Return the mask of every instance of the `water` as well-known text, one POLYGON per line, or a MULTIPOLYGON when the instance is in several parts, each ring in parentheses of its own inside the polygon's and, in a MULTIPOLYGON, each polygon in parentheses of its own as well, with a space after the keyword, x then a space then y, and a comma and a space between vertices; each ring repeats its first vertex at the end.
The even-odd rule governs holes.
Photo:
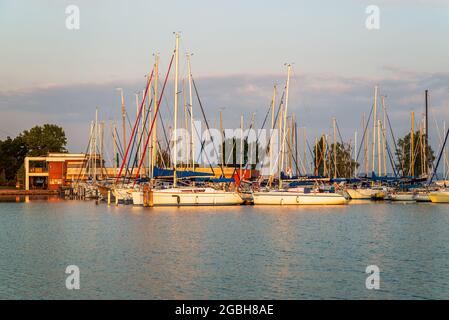
POLYGON ((449 298, 449 206, 442 204, 365 203, 328 207, 271 207, 138 208, 130 206, 110 206, 80 201, 53 201, 0 202, 0 299, 285 299, 406 299, 449 298), (69 265, 78 265, 81 275, 81 290, 67 290, 65 286, 65 268, 69 265), (375 264, 380 268, 380 290, 366 290, 366 266, 375 264))

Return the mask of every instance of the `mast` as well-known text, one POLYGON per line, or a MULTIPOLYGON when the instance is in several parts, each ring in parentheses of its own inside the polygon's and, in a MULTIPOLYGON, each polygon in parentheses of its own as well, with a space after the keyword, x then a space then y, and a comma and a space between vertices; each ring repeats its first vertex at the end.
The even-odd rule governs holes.
POLYGON ((177 185, 177 171, 176 173, 177 167, 177 122, 178 100, 178 79, 179 73, 178 75, 179 69, 179 33, 174 34, 176 38, 175 53, 175 70, 174 93, 174 141, 173 164, 173 186, 176 187, 177 185))
POLYGON ((377 131, 378 137, 377 137, 378 155, 378 174, 381 175, 382 173, 381 167, 382 169, 381 162, 382 158, 381 153, 381 120, 378 120, 377 131))
POLYGON ((334 172, 334 179, 337 178, 337 153, 336 136, 336 119, 334 116, 333 121, 333 152, 334 172))
MULTIPOLYGON (((368 174, 369 166, 368 159, 369 161, 368 154, 368 138, 369 130, 366 130, 366 132, 363 143, 364 151, 364 168, 365 174, 368 174)), ((365 130, 366 122, 366 117, 365 113, 363 113, 362 126, 362 130, 365 130)))
POLYGON ((224 143, 225 143, 223 135, 223 123, 222 114, 222 110, 220 110, 219 113, 219 124, 220 128, 221 144, 220 148, 221 152, 221 160, 222 166, 224 165, 225 161, 225 156, 224 143))
POLYGON ((97 165, 97 146, 98 128, 98 108, 96 108, 95 120, 94 131, 94 171, 93 182, 96 182, 96 178, 97 172, 96 173, 97 165))
POLYGON ((354 138, 354 161, 355 159, 354 166, 354 177, 357 177, 357 160, 356 162, 357 156, 357 131, 355 131, 354 138))
POLYGON ((373 128, 373 132, 372 151, 372 172, 375 172, 375 152, 376 138, 376 134, 377 114, 377 94, 378 88, 379 87, 375 86, 374 91, 374 109, 373 128))
MULTIPOLYGON (((136 144, 137 149, 136 152, 138 156, 138 159, 141 159, 141 146, 139 145, 140 135, 141 134, 140 131, 141 130, 138 125, 136 128, 136 137, 137 137, 136 141, 137 145, 136 144)), ((139 113, 139 93, 135 93, 136 112, 136 117, 138 117, 139 113)), ((136 119, 136 121, 140 121, 143 122, 142 117, 140 118, 142 119, 136 119)), ((143 113, 144 115, 144 111, 143 109, 143 113)))
POLYGON ((428 158, 429 157, 428 150, 429 149, 428 146, 429 142, 428 137, 429 137, 428 128, 428 91, 426 88, 425 93, 425 132, 424 151, 425 165, 425 172, 427 175, 429 167, 428 169, 427 157, 428 158))
POLYGON ((387 148, 386 150, 387 143, 386 126, 387 122, 386 115, 385 96, 382 96, 382 100, 383 118, 382 128, 383 146, 383 153, 384 171, 384 175, 387 176, 387 148))
POLYGON ((153 121, 154 123, 152 133, 152 145, 151 164, 150 177, 153 178, 154 176, 154 168, 157 164, 157 112, 156 114, 158 103, 158 85, 159 75, 158 71, 159 59, 159 55, 155 53, 155 57, 154 70, 155 74, 153 94, 154 95, 153 102, 153 121))
POLYGON ((193 137, 194 127, 193 108, 192 91, 192 80, 191 67, 190 58, 192 54, 188 53, 187 54, 187 61, 188 73, 189 93, 189 101, 190 117, 191 135, 190 139, 191 147, 190 149, 191 153, 191 158, 193 171, 195 171, 195 156, 194 141, 193 137))
POLYGON ((114 154, 113 159, 113 165, 114 173, 113 177, 115 178, 117 174, 117 143, 116 130, 116 126, 115 122, 113 123, 111 123, 113 140, 113 150, 114 154))
MULTIPOLYGON (((275 110, 276 90, 276 85, 274 85, 273 89, 273 93, 271 107, 271 129, 274 130, 275 124, 275 110)), ((270 144, 269 149, 270 147, 269 155, 270 163, 269 170, 270 176, 272 175, 273 165, 272 166, 273 156, 273 150, 272 152, 273 144, 273 139, 270 138, 270 144)), ((270 135, 271 137, 271 132, 270 135)))
POLYGON ((123 143, 123 150, 127 149, 126 148, 126 111, 124 99, 124 93, 122 88, 117 88, 117 90, 119 90, 121 94, 121 103, 122 121, 122 125, 123 143))
POLYGON ((282 178, 281 176, 283 167, 284 157, 285 147, 286 133, 287 121, 288 107, 289 91, 289 87, 291 68, 291 64, 287 64, 287 71, 286 92, 285 105, 284 116, 282 145, 281 162, 281 166, 279 184, 279 188, 283 187, 282 186, 282 178))
POLYGON ((411 123, 410 142, 410 173, 413 178, 415 176, 414 167, 414 125, 414 113, 412 110, 411 115, 411 123))
POLYGON ((304 170, 304 174, 307 174, 307 155, 306 148, 307 142, 306 127, 304 127, 303 136, 304 143, 303 148, 303 152, 304 170))
POLYGON ((243 119, 243 113, 240 118, 240 162, 240 175, 239 173, 240 181, 244 180, 243 179, 242 175, 243 157, 244 150, 243 139, 243 128, 244 124, 243 119))

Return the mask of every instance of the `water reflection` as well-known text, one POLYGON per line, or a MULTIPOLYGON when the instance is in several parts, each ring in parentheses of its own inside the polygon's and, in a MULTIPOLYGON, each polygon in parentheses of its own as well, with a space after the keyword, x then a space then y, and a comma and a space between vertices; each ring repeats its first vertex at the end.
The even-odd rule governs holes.
POLYGON ((344 206, 307 206, 169 207, 144 208, 98 204, 87 201, 65 201, 55 197, 22 198, 18 204, 15 197, 0 204, 0 298, 50 298, 73 299, 83 298, 164 299, 252 299, 273 298, 277 299, 308 298, 449 298, 449 271, 447 263, 449 235, 447 207, 423 204, 407 205, 370 202, 344 206), (65 290, 65 267, 70 264, 79 265, 82 276, 82 291, 65 290), (365 289, 365 267, 371 264, 377 264, 381 270, 381 291, 369 291, 365 289))

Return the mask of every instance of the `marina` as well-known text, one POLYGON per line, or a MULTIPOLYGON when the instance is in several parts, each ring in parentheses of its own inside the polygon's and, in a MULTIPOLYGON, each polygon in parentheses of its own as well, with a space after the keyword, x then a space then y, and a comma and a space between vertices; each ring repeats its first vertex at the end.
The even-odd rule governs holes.
MULTIPOLYGON (((0 6, 0 32, 3 36, 0 84, 0 300, 161 300, 162 319, 243 317, 283 319, 291 300, 410 300, 449 299, 449 47, 444 40, 448 33, 447 3, 383 1, 376 6, 354 1, 292 1, 288 3, 251 1, 155 3, 140 1, 131 4, 114 0, 99 2, 77 0, 47 4, 6 0, 0 6)), ((140 305, 151 318, 160 306, 149 303, 140 305)), ((299 303, 291 310, 299 316, 305 309, 299 303)), ((115 305, 107 311, 137 309, 115 305)))

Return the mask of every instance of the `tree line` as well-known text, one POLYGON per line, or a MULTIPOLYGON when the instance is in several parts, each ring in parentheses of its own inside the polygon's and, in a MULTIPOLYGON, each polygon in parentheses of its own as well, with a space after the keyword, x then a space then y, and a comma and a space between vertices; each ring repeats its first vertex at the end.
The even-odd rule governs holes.
POLYGON ((59 152, 63 153, 67 152, 66 146, 67 140, 65 133, 62 127, 52 124, 45 124, 42 126, 35 126, 28 130, 25 130, 14 138, 8 137, 4 140, 0 140, 0 186, 14 186, 18 180, 24 180, 24 158, 27 156, 44 156, 51 152, 59 152))

